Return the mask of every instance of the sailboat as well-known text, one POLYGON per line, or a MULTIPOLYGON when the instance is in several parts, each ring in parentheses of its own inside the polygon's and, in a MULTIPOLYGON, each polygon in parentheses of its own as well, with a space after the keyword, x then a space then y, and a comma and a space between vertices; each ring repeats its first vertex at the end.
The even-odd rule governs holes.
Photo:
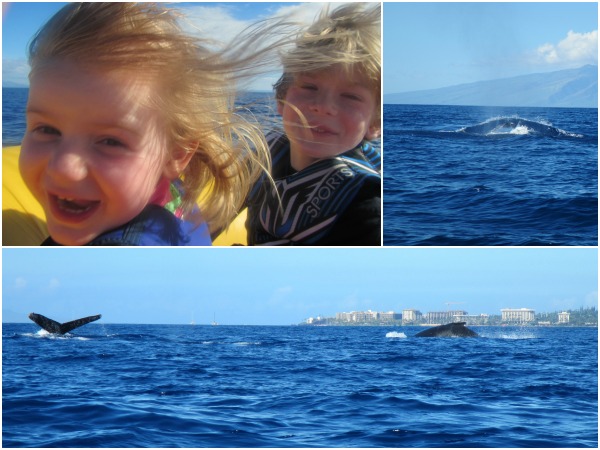
POLYGON ((213 326, 217 326, 219 324, 216 322, 215 315, 213 312, 213 320, 212 324, 213 326))
POLYGON ((191 326, 195 325, 194 315, 194 311, 192 314, 192 321, 191 319, 190 325, 193 325, 191 326))

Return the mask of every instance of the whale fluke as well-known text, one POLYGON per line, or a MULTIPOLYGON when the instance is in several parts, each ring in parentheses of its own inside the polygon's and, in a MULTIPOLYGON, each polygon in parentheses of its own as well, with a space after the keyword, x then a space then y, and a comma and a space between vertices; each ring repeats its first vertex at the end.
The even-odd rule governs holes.
POLYGON ((90 316, 78 319, 61 324, 40 314, 30 313, 28 317, 39 326, 50 333, 59 334, 64 334, 69 332, 88 323, 95 321, 101 318, 101 315, 90 316))
POLYGON ((416 334, 416 337, 478 337, 478 334, 471 330, 466 327, 466 322, 457 322, 438 326, 427 329, 416 334))

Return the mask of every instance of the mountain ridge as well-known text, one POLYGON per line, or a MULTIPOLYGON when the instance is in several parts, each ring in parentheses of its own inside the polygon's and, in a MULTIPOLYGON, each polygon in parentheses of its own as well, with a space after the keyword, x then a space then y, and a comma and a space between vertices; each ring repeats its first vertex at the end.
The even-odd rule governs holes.
POLYGON ((538 73, 498 79, 462 84, 440 88, 399 93, 384 94, 383 98, 384 104, 424 104, 470 106, 559 107, 577 107, 598 108, 598 67, 594 65, 587 65, 576 69, 568 69, 545 73, 538 73))

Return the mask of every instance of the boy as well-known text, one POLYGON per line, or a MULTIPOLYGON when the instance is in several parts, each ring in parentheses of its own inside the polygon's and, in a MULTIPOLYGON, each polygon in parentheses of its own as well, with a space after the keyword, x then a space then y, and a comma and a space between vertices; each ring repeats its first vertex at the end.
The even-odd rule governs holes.
POLYGON ((380 4, 364 4, 352 3, 338 8, 330 15, 323 14, 296 42, 296 47, 283 57, 284 73, 274 87, 285 133, 272 133, 267 136, 272 158, 272 180, 260 182, 251 193, 248 203, 248 244, 253 245, 381 245, 381 194, 380 153, 367 142, 380 136, 381 61, 380 4))

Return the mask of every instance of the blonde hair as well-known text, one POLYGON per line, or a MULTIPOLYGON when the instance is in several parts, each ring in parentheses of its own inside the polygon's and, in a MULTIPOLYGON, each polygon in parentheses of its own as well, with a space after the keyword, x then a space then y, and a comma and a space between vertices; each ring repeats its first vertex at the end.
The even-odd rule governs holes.
POLYGON ((295 47, 282 56, 284 73, 274 86, 277 101, 284 101, 288 89, 297 74, 315 72, 338 66, 352 74, 357 73, 365 78, 376 95, 376 111, 374 120, 380 123, 381 89, 381 3, 351 3, 340 6, 329 14, 329 7, 324 9, 317 20, 305 31, 297 36, 295 47))
MULTIPOLYGON (((183 202, 184 214, 190 214, 195 205, 199 204, 203 221, 207 221, 213 233, 225 227, 238 212, 250 188, 263 171, 268 173, 270 165, 268 147, 258 124, 234 106, 236 84, 248 71, 248 64, 266 64, 259 61, 260 51, 252 55, 237 49, 226 51, 207 50, 213 42, 184 34, 178 22, 181 15, 169 8, 151 3, 80 3, 66 5, 36 34, 29 46, 29 57, 32 73, 56 59, 65 59, 84 66, 103 71, 124 70, 151 77, 159 88, 149 103, 165 117, 165 128, 173 148, 179 147, 195 154, 181 175, 184 193, 183 202)), ((243 43, 252 46, 260 37, 260 33, 256 33, 243 43)))

